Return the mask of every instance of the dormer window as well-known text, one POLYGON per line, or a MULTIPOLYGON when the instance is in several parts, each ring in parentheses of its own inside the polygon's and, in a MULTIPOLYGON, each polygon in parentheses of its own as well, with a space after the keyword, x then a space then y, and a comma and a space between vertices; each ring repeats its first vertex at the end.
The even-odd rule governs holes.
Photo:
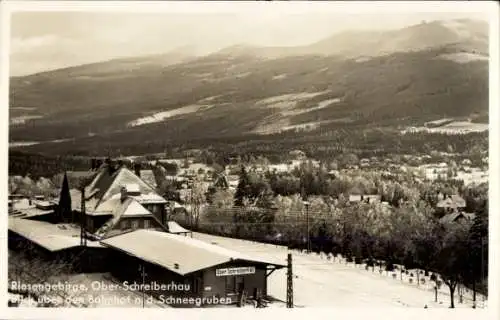
POLYGON ((140 188, 138 184, 128 184, 124 186, 124 188, 129 196, 137 196, 141 194, 140 188))

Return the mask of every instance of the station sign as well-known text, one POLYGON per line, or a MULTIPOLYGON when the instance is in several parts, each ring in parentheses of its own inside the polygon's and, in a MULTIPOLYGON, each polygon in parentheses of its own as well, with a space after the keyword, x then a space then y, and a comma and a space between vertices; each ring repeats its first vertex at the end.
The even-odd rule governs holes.
POLYGON ((255 267, 236 267, 234 268, 230 268, 216 269, 216 276, 220 277, 221 276, 243 275, 246 274, 254 274, 255 272, 255 267))

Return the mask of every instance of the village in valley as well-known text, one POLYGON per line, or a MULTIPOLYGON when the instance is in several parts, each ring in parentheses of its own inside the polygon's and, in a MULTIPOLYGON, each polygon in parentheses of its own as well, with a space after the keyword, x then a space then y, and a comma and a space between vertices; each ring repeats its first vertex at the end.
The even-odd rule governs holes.
POLYGON ((407 155, 379 158, 358 158, 352 153, 327 163, 312 159, 302 150, 290 150, 287 162, 271 164, 265 157, 225 156, 220 163, 214 162, 203 150, 187 150, 182 158, 172 159, 160 154, 145 156, 88 159, 88 170, 62 172, 52 177, 9 176, 9 282, 84 283, 84 291, 52 290, 30 291, 12 287, 10 291, 11 305, 93 306, 122 305, 145 307, 198 306, 223 305, 286 306, 291 286, 287 268, 289 252, 293 257, 295 290, 294 306, 330 306, 333 299, 337 299, 342 285, 347 286, 351 301, 341 303, 355 306, 368 291, 387 292, 383 304, 422 307, 482 307, 486 305, 487 239, 484 233, 484 220, 487 216, 488 156, 484 153, 475 157, 475 163, 462 155, 458 157, 445 153, 420 156, 407 155), (189 290, 157 290, 144 284, 171 282, 188 284, 189 290), (482 257, 469 257, 463 250, 478 243, 482 257), (137 283, 132 291, 123 283, 137 283), (457 234, 452 242, 446 237, 452 232, 457 234), (101 290, 114 285, 118 290, 101 290), (475 273, 466 276, 462 268, 475 273), (478 235, 467 235, 474 228, 478 235), (313 294, 321 291, 323 299, 313 294))

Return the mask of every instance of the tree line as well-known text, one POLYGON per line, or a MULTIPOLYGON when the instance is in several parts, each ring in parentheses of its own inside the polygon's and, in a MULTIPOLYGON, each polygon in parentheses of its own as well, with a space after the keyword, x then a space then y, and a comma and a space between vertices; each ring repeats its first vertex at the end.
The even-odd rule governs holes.
MULTIPOLYGON (((197 224, 189 223, 188 227, 204 232, 225 236, 272 243, 299 249, 308 249, 308 242, 313 251, 339 254, 356 263, 366 263, 368 267, 378 265, 390 271, 398 264, 407 269, 418 269, 439 274, 443 282, 448 286, 453 308, 455 291, 459 282, 477 291, 487 293, 488 237, 488 193, 486 184, 466 187, 460 184, 415 182, 411 176, 400 175, 388 180, 376 172, 352 174, 333 178, 324 176, 321 170, 315 170, 305 167, 298 171, 298 176, 291 175, 280 177, 272 174, 262 175, 242 169, 238 186, 235 191, 220 188, 209 193, 210 204, 197 224), (466 201, 466 210, 476 213, 473 220, 461 220, 454 222, 441 221, 442 214, 435 207, 442 193, 462 195, 466 201), (349 201, 349 194, 357 189, 360 194, 367 192, 379 195, 381 201, 349 201)), ((180 223, 187 223, 181 217, 177 217, 180 223)))

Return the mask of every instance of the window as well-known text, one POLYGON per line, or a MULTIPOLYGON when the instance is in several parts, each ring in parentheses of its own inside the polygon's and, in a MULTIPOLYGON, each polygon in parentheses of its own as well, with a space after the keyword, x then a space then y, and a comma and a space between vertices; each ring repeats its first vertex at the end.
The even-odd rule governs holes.
POLYGON ((152 205, 151 208, 150 212, 151 211, 153 213, 159 213, 160 211, 160 206, 158 205, 152 205))
POLYGON ((131 225, 132 225, 132 229, 134 229, 134 230, 139 228, 139 220, 132 220, 131 225))
POLYGON ((122 230, 130 228, 130 221, 128 220, 122 220, 120 223, 120 227, 122 230))

